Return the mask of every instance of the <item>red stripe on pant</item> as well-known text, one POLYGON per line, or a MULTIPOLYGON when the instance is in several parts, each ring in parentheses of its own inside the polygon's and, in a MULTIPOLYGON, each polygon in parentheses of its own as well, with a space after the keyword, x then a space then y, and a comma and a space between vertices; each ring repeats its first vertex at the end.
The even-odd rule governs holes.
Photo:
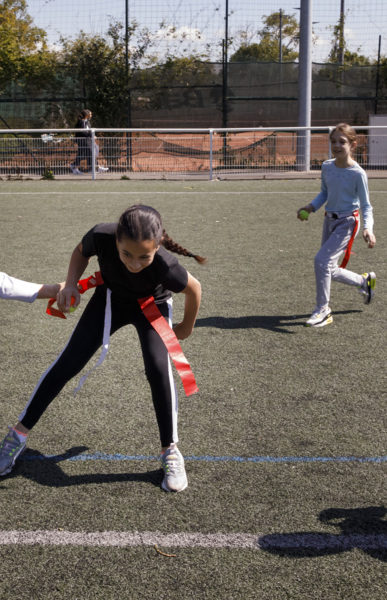
POLYGON ((339 268, 345 269, 349 261, 351 253, 352 246, 360 225, 359 211, 357 210, 352 213, 355 218, 355 225, 350 239, 346 250, 344 256, 342 263, 339 266, 339 268))

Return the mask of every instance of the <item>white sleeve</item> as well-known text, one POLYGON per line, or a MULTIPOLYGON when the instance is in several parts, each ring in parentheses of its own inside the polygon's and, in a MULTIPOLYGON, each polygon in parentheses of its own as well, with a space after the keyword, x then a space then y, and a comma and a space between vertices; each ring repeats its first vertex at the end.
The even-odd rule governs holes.
POLYGON ((5 299, 9 299, 32 303, 36 300, 38 293, 42 286, 43 285, 23 281, 9 276, 6 273, 0 272, 0 298, 5 299))

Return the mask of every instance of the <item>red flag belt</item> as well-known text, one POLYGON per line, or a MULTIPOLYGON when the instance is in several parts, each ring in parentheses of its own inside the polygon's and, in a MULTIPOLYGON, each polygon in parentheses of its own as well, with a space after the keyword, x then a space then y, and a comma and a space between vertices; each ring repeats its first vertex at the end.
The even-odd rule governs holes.
MULTIPOLYGON (((79 281, 77 285, 82 287, 78 290, 80 294, 84 294, 88 290, 93 288, 104 283, 100 272, 95 272, 95 275, 85 279, 79 281)), ((58 318, 67 319, 64 313, 58 309, 52 307, 56 301, 55 297, 48 301, 46 313, 51 316, 60 317, 58 318)), ((71 299, 70 306, 73 306, 75 299, 73 296, 71 299)))
POLYGON ((340 268, 345 269, 349 261, 351 253, 351 251, 353 243, 358 231, 360 223, 359 213, 358 209, 352 213, 355 218, 355 223, 353 231, 346 250, 344 256, 344 257, 339 267, 340 268))
MULTIPOLYGON (((162 339, 170 355, 181 378, 186 395, 190 396, 198 391, 198 387, 196 383, 195 378, 189 364, 183 352, 175 334, 163 316, 155 303, 153 296, 137 300, 144 314, 152 326, 162 339)), ((88 290, 102 284, 103 280, 100 272, 95 272, 95 275, 79 281, 77 286, 82 286, 78 293, 83 294, 88 290)), ((61 310, 52 307, 57 299, 50 299, 47 306, 46 313, 52 316, 66 319, 65 315, 61 310)), ((75 299, 71 298, 71 307, 74 303, 75 299)))
POLYGON ((152 326, 161 337, 170 355, 181 378, 186 395, 190 396, 198 391, 198 387, 196 383, 195 378, 188 362, 184 355, 180 345, 175 334, 161 313, 154 300, 153 296, 137 300, 144 314, 152 326))

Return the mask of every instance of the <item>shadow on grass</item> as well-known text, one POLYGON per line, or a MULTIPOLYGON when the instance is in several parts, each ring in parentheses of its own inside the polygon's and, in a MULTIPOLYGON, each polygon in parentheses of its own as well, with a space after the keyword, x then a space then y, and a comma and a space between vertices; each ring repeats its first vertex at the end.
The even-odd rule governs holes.
POLYGON ((298 532, 283 534, 273 534, 259 537, 259 545, 261 549, 276 555, 289 558, 306 558, 337 554, 352 550, 356 548, 362 550, 372 557, 387 562, 387 521, 383 519, 387 513, 387 509, 383 506, 372 506, 364 508, 347 509, 333 508, 322 511, 319 516, 320 521, 341 530, 340 534, 326 534, 318 532, 298 532))
MULTIPOLYGON (((195 328, 200 327, 210 327, 222 329, 252 329, 256 328, 261 329, 289 334, 296 333, 293 331, 289 331, 285 328, 292 327, 299 327, 305 326, 305 322, 310 316, 310 312, 309 314, 278 316, 256 316, 226 317, 218 316, 196 319, 195 328)), ((332 315, 344 315, 363 312, 360 310, 348 310, 344 311, 334 311, 332 315)))
POLYGON ((15 471, 8 476, 21 476, 31 480, 43 486, 58 488, 76 485, 99 484, 122 482, 139 482, 148 483, 160 488, 163 477, 163 472, 161 468, 141 473, 110 473, 104 474, 98 473, 94 473, 78 475, 68 475, 64 473, 58 463, 85 452, 88 448, 84 446, 69 449, 61 455, 57 455, 51 460, 37 450, 27 449, 23 459, 17 463, 15 471), (34 457, 34 460, 28 460, 28 456, 34 457))

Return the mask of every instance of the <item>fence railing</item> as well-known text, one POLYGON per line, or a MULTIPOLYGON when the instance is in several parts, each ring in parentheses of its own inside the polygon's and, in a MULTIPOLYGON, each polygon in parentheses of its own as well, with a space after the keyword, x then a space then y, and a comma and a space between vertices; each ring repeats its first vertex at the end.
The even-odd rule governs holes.
MULTIPOLYGON (((259 174, 279 172, 320 170, 323 162, 331 157, 329 137, 332 127, 309 128, 235 129, 162 129, 158 130, 140 129, 92 129, 90 138, 76 138, 74 134, 79 133, 80 129, 20 130, 0 130, 0 176, 24 175, 41 176, 47 171, 52 171, 54 175, 66 175, 73 177, 88 176, 95 180, 99 174, 115 174, 119 177, 134 175, 139 178, 157 174, 187 175, 191 174, 212 179, 222 174, 259 174)), ((364 169, 387 170, 387 126, 356 127, 358 134, 354 158, 364 169)))

